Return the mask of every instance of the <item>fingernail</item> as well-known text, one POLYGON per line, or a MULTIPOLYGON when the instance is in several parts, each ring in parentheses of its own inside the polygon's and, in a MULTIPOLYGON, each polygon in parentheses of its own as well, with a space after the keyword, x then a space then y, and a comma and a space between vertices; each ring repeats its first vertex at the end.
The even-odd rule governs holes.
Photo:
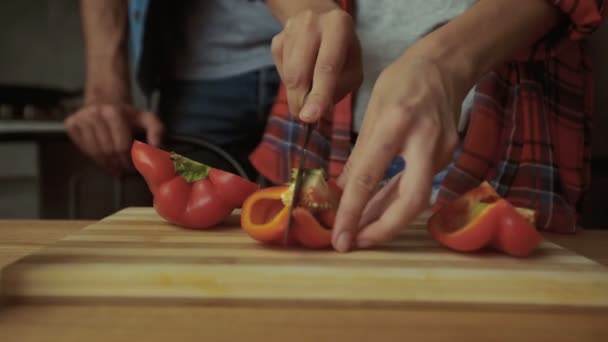
POLYGON ((357 247, 360 248, 367 248, 372 246, 373 244, 374 243, 370 240, 364 239, 361 239, 357 240, 357 247))
POLYGON ((336 245, 336 250, 341 253, 346 252, 349 250, 351 242, 351 234, 348 232, 342 232, 338 237, 336 245))
POLYGON ((316 104, 312 103, 307 103, 302 109, 300 112, 300 118, 303 120, 314 120, 318 118, 320 111, 320 106, 316 104))

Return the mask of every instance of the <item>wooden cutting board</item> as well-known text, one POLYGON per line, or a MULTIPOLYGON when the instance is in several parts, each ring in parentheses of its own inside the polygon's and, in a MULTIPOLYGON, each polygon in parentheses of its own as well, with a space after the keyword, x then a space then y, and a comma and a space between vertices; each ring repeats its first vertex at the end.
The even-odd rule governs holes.
POLYGON ((238 213, 234 214, 223 227, 207 231, 186 230, 166 223, 150 208, 128 208, 91 225, 49 247, 15 262, 4 269, 2 275, 2 292, 5 298, 27 301, 80 302, 84 301, 115 302, 143 301, 147 302, 178 301, 235 305, 254 302, 263 304, 298 305, 393 306, 430 305, 505 305, 519 307, 557 306, 608 309, 608 268, 552 243, 544 242, 538 254, 531 259, 516 259, 490 252, 472 255, 459 254, 440 247, 427 235, 422 218, 395 240, 375 249, 341 254, 331 251, 313 251, 264 246, 254 241, 239 229, 238 213))

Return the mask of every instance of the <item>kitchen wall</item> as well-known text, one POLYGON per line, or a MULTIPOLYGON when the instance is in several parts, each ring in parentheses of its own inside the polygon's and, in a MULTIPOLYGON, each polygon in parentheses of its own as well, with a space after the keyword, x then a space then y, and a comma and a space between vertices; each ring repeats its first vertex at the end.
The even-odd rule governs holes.
MULTIPOLYGON (((116 182, 90 162, 64 138, 43 139, 38 142, 30 140, 8 141, 0 138, 0 218, 63 218, 67 217, 98 218, 116 210, 116 205, 129 200, 129 193, 119 199, 116 195, 116 182), (102 195, 91 196, 92 191, 102 195)), ((79 9, 79 0, 31 0, 21 1, 0 1, 0 21, 2 25, 0 32, 0 85, 46 87, 77 91, 83 87, 85 64, 83 56, 83 41, 79 9)), ((127 192, 133 188, 133 180, 124 184, 127 192)), ((0 125, 8 126, 7 122, 0 120, 0 125)))
MULTIPOLYGON (((59 87, 73 90, 81 88, 84 78, 83 42, 80 24, 78 0, 7 0, 0 2, 0 20, 2 28, 0 32, 0 84, 15 84, 59 87)), ((112 201, 114 197, 111 191, 113 182, 91 164, 66 142, 45 143, 41 146, 33 142, 8 142, 0 140, 0 217, 62 217, 68 214, 65 203, 68 193, 66 180, 59 181, 60 174, 69 171, 68 166, 90 171, 95 176, 87 180, 93 188, 100 188, 107 193, 97 204, 83 203, 84 216, 94 217, 113 210, 112 201), (53 193, 41 193, 40 184, 52 184, 53 193), (48 173, 41 177, 40 168, 48 173), (65 158, 56 160, 54 156, 65 158)), ((596 125, 593 138, 594 157, 601 161, 608 156, 608 63, 608 24, 593 36, 593 53, 598 84, 596 91, 597 112, 594 119, 596 125)), ((586 207, 589 225, 608 220, 608 211, 600 207, 604 200, 601 196, 608 188, 608 168, 594 172, 594 187, 589 202, 586 207)))
MULTIPOLYGON (((83 47, 78 12, 78 1, 72 0, 34 1, 10 1, 0 1, 0 20, 2 28, 0 32, 0 85, 25 85, 58 87, 70 89, 77 89, 81 87, 84 79, 82 51, 83 47)), ((36 217, 40 215, 39 194, 39 179, 38 146, 33 141, 0 142, 0 217, 36 217)))
POLYGON ((0 35, 0 83, 9 83, 28 84, 64 87, 71 89, 82 87, 84 76, 84 61, 82 57, 83 46, 79 14, 79 0, 28 0, 22 1, 8 0, 0 2, 0 20, 2 28, 0 35))

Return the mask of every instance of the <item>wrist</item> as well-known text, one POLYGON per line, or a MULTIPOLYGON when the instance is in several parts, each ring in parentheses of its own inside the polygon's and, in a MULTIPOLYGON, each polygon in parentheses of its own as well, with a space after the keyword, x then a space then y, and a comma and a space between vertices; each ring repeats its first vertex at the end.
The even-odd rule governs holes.
POLYGON ((125 62, 121 60, 117 61, 110 58, 100 58, 91 60, 87 67, 87 78, 85 84, 85 97, 84 95, 85 104, 96 103, 121 104, 128 104, 132 101, 129 72, 125 62))
POLYGON ((460 45, 448 42, 444 42, 440 39, 431 38, 433 39, 423 39, 413 45, 405 52, 401 58, 415 58, 422 59, 429 62, 439 71, 443 78, 443 84, 449 87, 449 92, 457 103, 461 102, 483 73, 482 70, 469 50, 460 45))
POLYGON ((90 79, 85 83, 84 105, 95 104, 131 104, 132 100, 131 92, 127 83, 120 80, 104 79, 90 79))
POLYGON ((422 38, 414 45, 414 49, 434 60, 440 65, 449 70, 469 89, 476 83, 479 78, 496 66, 508 59, 520 49, 525 48, 539 39, 555 25, 559 18, 559 12, 547 1, 526 1, 514 7, 512 0, 496 0, 494 1, 479 1, 473 5, 461 15, 422 38))
POLYGON ((281 22, 284 27, 288 19, 304 11, 311 11, 314 13, 324 13, 332 10, 341 9, 337 1, 329 0, 310 0, 304 1, 282 0, 267 0, 267 4, 274 16, 281 22))

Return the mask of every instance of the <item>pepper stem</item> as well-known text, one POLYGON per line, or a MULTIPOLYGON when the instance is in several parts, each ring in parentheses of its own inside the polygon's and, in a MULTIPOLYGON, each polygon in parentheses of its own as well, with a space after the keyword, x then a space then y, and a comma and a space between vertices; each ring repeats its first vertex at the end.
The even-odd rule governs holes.
POLYGON ((178 154, 174 152, 171 152, 171 160, 173 161, 175 170, 176 173, 189 183, 195 182, 199 180, 207 178, 208 175, 211 170, 211 167, 178 154))

